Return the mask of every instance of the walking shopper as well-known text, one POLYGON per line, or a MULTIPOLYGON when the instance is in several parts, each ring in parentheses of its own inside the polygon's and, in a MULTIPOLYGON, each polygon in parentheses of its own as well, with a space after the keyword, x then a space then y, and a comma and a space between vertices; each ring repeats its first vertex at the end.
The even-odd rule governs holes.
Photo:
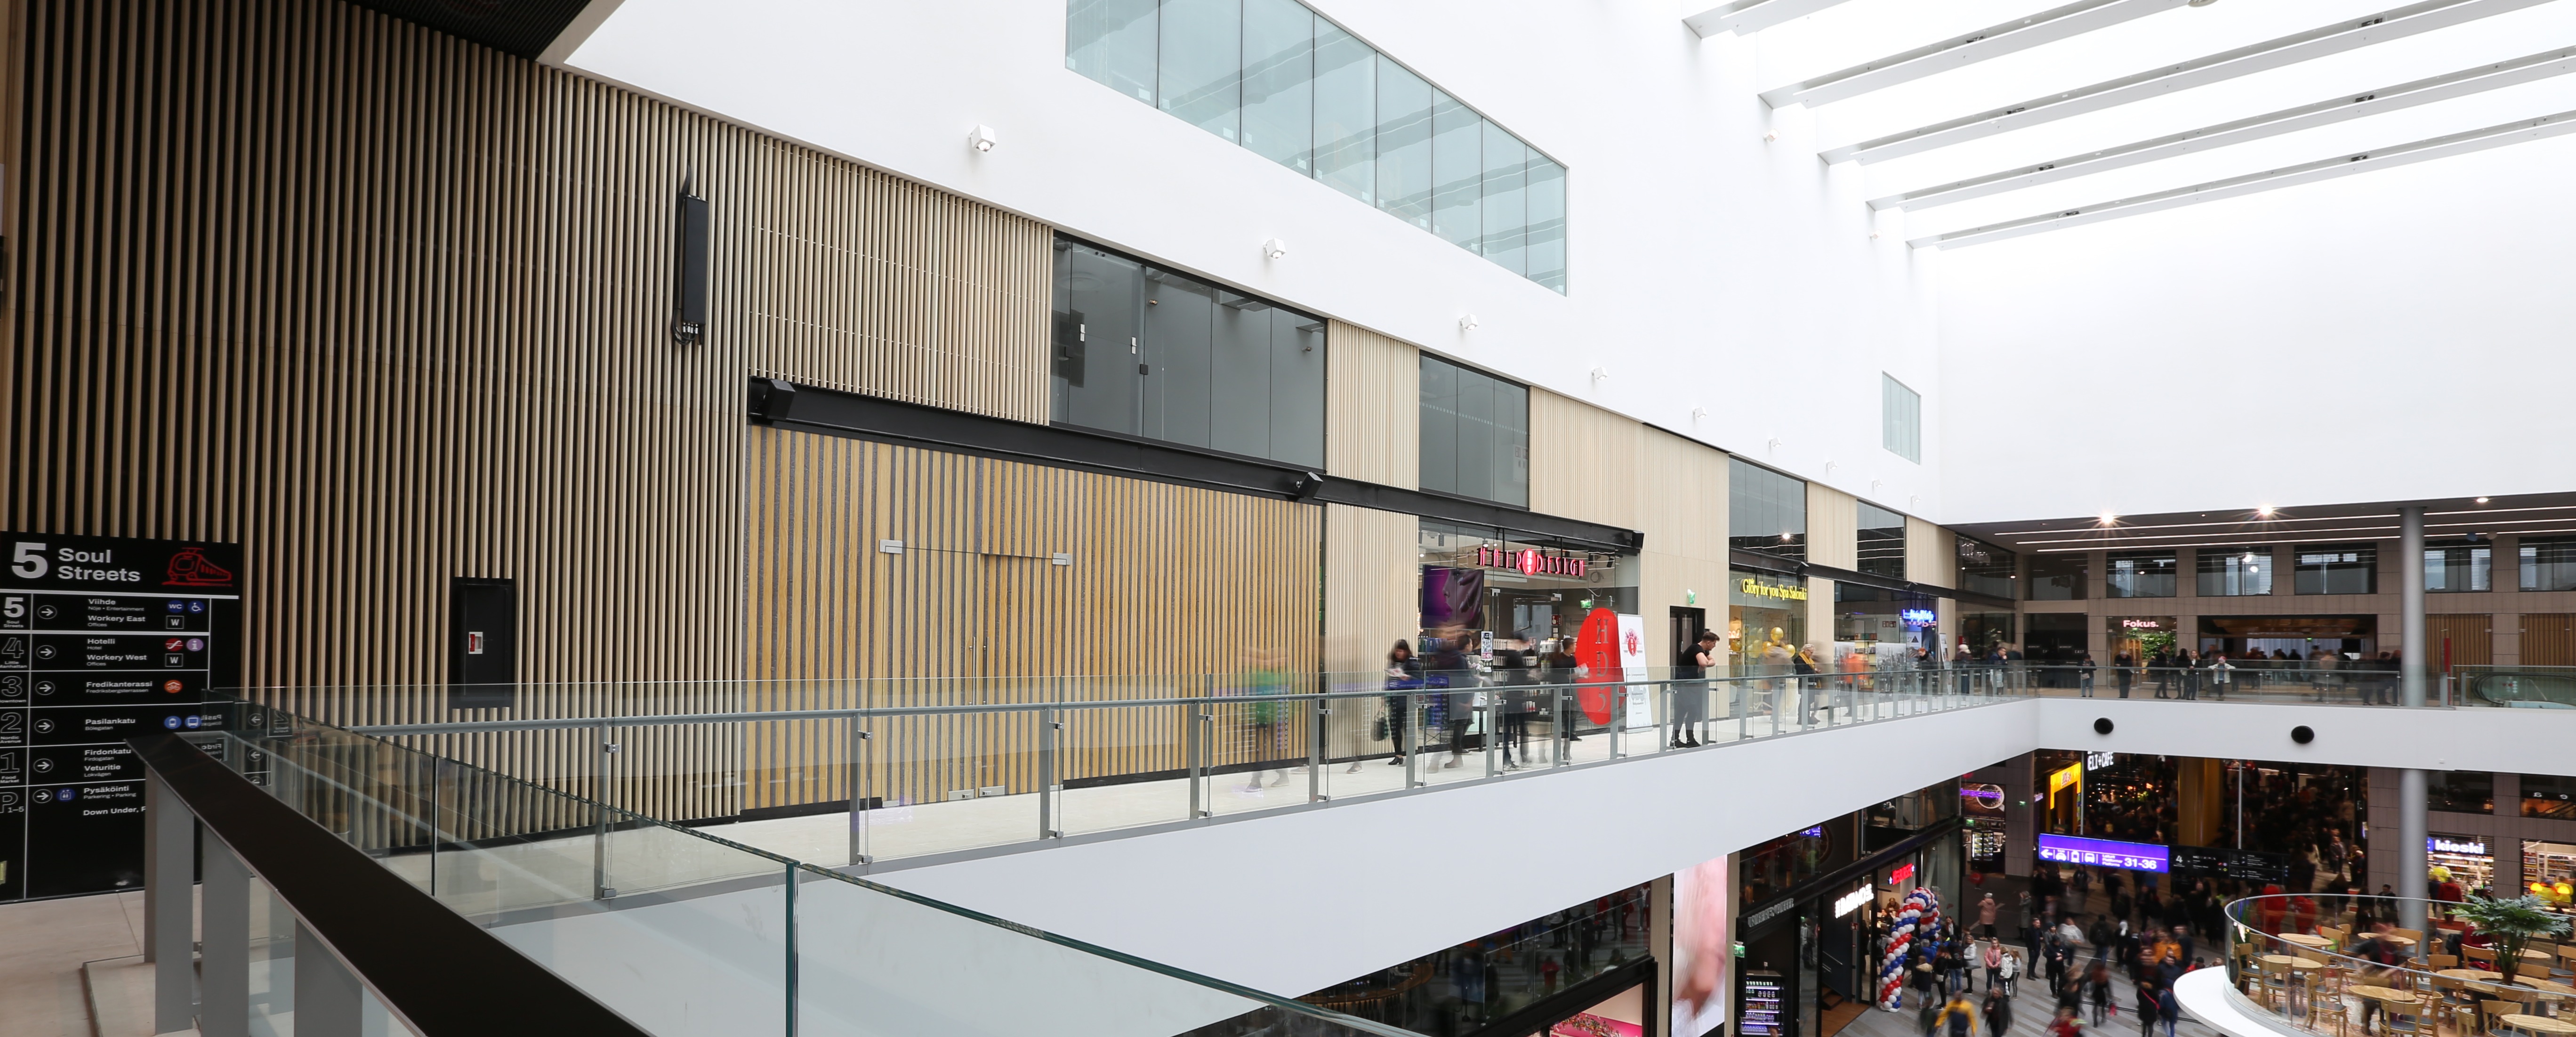
POLYGON ((2011 1000, 2009 995, 1990 984, 1984 1000, 1983 1013, 1990 1037, 2004 1037, 2011 1029, 2011 1000))
POLYGON ((1408 723, 1413 713, 1413 692, 1423 685, 1422 666, 1407 641, 1397 640, 1387 657, 1387 690, 1398 693, 1385 696, 1386 717, 1382 724, 1386 736, 1391 739, 1394 749, 1389 765, 1404 765, 1408 723))
POLYGON ((2140 983, 2137 989, 2136 1008, 2141 1027, 2141 1037, 2156 1037, 2156 1031, 2160 1016, 2157 988, 2153 981, 2140 983))
POLYGON ((2087 652, 2082 655, 2078 664, 2080 696, 2084 698, 2094 698, 2096 672, 2098 667, 2087 652))
POLYGON ((1695 736, 1706 719, 1708 684, 1703 678, 1716 663, 1715 654, 1718 637, 1712 630, 1700 630, 1694 644, 1682 648, 1675 668, 1674 730, 1671 748, 1697 747, 1702 744, 1695 736))
POLYGON ((2136 659, 2124 651, 2116 655, 2113 662, 2114 673, 2120 699, 2129 699, 2135 676, 2136 659))
POLYGON ((1938 1037, 1977 1037, 1978 1024, 1977 1011, 1964 992, 1952 994, 1937 1018, 1935 1029, 1939 1031, 1938 1037))

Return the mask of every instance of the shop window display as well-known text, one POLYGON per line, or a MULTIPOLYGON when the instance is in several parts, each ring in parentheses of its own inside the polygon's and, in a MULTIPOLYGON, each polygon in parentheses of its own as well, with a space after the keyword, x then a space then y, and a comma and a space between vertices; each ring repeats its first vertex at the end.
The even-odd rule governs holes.
MULTIPOLYGON (((1563 994, 1583 982, 1651 959, 1651 887, 1640 884, 1411 961, 1399 963, 1303 996, 1304 1002, 1418 1033, 1469 1033, 1563 994)), ((1599 1007, 1592 1000, 1563 1002, 1561 1018, 1569 1018, 1599 1007)))
POLYGON ((2012 551, 1960 536, 1956 540, 1961 590, 2007 600, 2016 600, 2020 597, 2017 578, 2018 556, 2012 551))
POLYGON ((2576 844, 2524 839, 2522 843, 2524 892, 2563 908, 2576 902, 2576 844))
POLYGON ((1731 548, 1793 560, 1805 560, 1806 512, 1806 484, 1802 481, 1733 457, 1729 462, 1729 539, 1731 548))
POLYGON ((2521 816, 2568 819, 2576 819, 2576 778, 2562 776, 2523 774, 2521 778, 2521 816))
POLYGON ((1795 655, 1803 649, 1814 650, 1806 641, 1806 585, 1801 577, 1739 569, 1730 572, 1729 613, 1724 637, 1733 674, 1740 676, 1784 675, 1793 672, 1795 655))
POLYGON ((2484 837, 2436 833, 2427 837, 2428 879, 2436 899, 2462 899, 2468 891, 2491 889, 2494 871, 2494 859, 2487 841, 2484 837))
POLYGON ((2486 772, 2448 771, 2444 772, 2428 772, 2428 810, 2484 814, 2493 813, 2493 774, 2486 772))

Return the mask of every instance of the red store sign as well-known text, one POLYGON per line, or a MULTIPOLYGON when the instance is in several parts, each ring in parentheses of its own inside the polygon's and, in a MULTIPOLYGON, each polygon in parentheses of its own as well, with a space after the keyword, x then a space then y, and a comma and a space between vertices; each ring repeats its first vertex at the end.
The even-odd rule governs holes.
POLYGON ((1485 568, 1512 569, 1527 575, 1550 575, 1580 578, 1586 574, 1588 560, 1580 557, 1545 554, 1535 549, 1512 550, 1491 546, 1478 546, 1474 553, 1475 565, 1485 568))

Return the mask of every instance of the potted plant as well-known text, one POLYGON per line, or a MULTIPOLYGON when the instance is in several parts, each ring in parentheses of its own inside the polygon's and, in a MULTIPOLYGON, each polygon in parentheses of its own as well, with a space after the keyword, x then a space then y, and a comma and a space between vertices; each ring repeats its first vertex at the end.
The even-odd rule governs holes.
POLYGON ((2541 898, 2529 895, 2508 899, 2498 899, 2474 894, 2453 909, 2454 919, 2468 922, 2487 935, 2497 952, 2497 969, 2508 983, 2515 978, 2523 949, 2531 937, 2559 935, 2570 931, 2570 918, 2547 911, 2541 898))

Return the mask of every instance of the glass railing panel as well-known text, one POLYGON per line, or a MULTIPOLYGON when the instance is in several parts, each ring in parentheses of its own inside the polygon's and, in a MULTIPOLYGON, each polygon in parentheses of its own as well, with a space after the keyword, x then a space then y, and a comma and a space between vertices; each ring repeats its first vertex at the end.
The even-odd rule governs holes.
MULTIPOLYGON (((1201 711, 1187 704, 1132 705, 1060 709, 1055 754, 1055 829, 1068 836, 1187 820, 1192 816, 1190 731, 1201 711)), ((1305 788, 1301 778, 1296 787, 1301 796, 1305 788)))
POLYGON ((867 852, 873 860, 899 859, 1025 842, 1041 838, 1041 754, 1045 725, 1038 709, 976 709, 961 705, 921 714, 871 717, 867 764, 860 787, 869 808, 863 816, 867 852))
POLYGON ((2461 706, 2518 708, 2576 709, 2576 666, 2454 666, 2446 678, 2452 702, 2461 706))

